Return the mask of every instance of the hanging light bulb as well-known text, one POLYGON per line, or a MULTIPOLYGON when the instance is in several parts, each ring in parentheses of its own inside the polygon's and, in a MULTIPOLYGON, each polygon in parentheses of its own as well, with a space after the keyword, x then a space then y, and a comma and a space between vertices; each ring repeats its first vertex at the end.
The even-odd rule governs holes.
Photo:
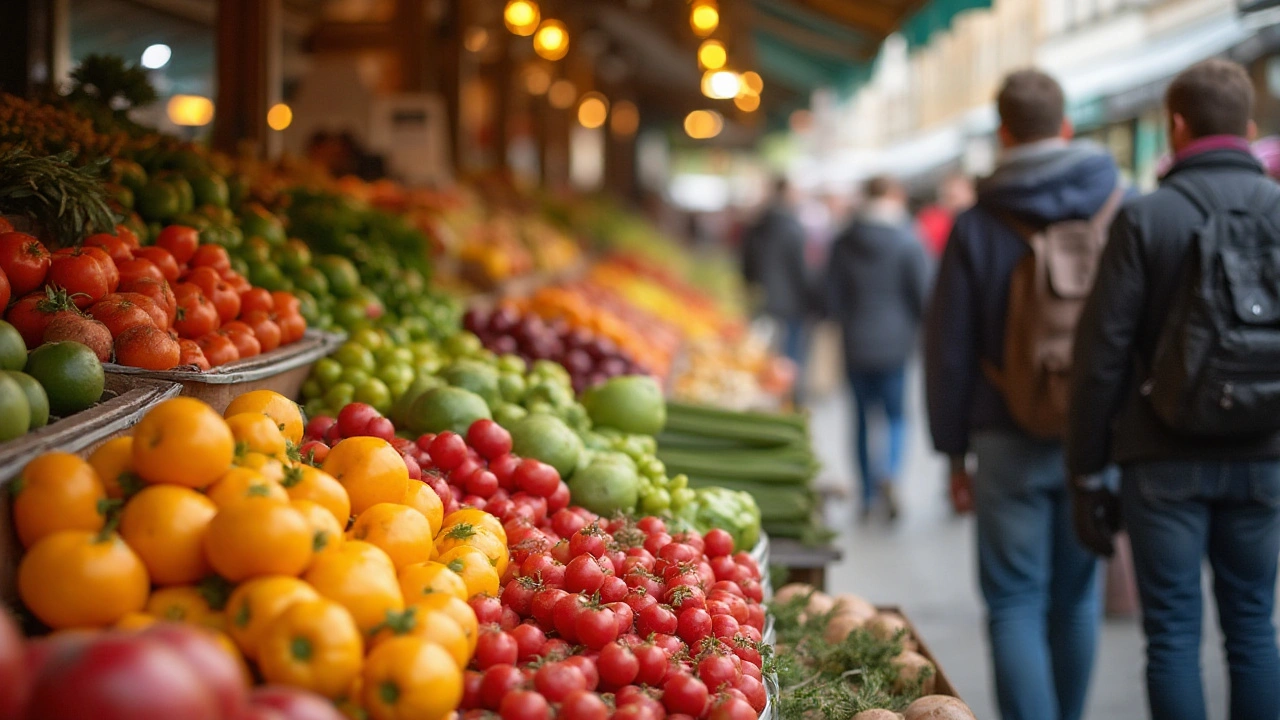
POLYGON ((718 8, 714 0, 697 0, 691 10, 690 17, 690 24, 695 34, 701 37, 706 37, 712 34, 719 25, 720 19, 718 8))
POLYGON ((284 103, 277 103, 270 108, 267 114, 267 124, 272 130, 281 131, 287 129, 292 122, 293 114, 290 106, 284 103))
POLYGON ((741 87, 739 76, 734 72, 727 70, 715 70, 704 73, 701 86, 702 91, 705 96, 712 99, 731 99, 737 95, 741 87))
POLYGON ((534 34, 538 26, 540 18, 540 10, 538 4, 532 0, 509 0, 504 10, 504 22, 509 31, 519 36, 528 36, 534 34))
POLYGON ((566 25, 558 20, 550 19, 542 22, 534 36, 533 42, 535 51, 538 55, 548 60, 555 61, 562 59, 567 54, 569 45, 569 34, 566 25))
POLYGON ((185 95, 179 94, 171 97, 166 107, 167 117, 176 125, 194 127, 206 126, 211 121, 214 115, 214 104, 209 98, 196 95, 185 95))
POLYGON ((693 139, 709 139, 718 136, 723 128, 723 117, 717 112, 710 110, 695 110, 687 115, 684 121, 684 128, 688 136, 693 139))
POLYGON ((727 61, 727 53, 725 47, 722 42, 712 39, 708 39, 701 44, 698 51, 698 58, 701 68, 705 70, 716 70, 724 67, 727 61))
POLYGON ((577 120, 584 128, 593 129, 603 126, 607 118, 609 107, 607 98, 599 92, 590 92, 585 94, 579 102, 577 120))

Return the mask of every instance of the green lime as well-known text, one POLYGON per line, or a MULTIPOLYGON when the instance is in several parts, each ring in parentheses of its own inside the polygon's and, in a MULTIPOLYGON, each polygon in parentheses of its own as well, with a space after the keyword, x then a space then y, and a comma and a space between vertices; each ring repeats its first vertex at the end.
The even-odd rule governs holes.
POLYGON ((241 245, 239 254, 248 262, 252 265, 266 263, 270 263, 272 259, 272 247, 268 244, 266 240, 258 236, 248 236, 241 245))
POLYGON ((405 363, 394 363, 380 368, 376 375, 380 379, 393 391, 393 395, 398 395, 402 393, 411 385, 415 378, 415 374, 411 366, 405 363), (398 387, 400 392, 395 392, 398 387))
POLYGON ((20 370, 25 366, 27 359, 27 351, 26 346, 19 331, 6 321, 0 321, 0 370, 20 370))
POLYGON ((483 349, 483 344, 475 334, 465 331, 461 331, 445 340, 444 346, 445 352, 455 358, 460 358, 474 355, 483 349))
POLYGON ((343 368, 357 368, 372 373, 376 368, 376 363, 373 353, 366 347, 355 342, 349 340, 339 347, 332 357, 341 364, 343 368))
POLYGON ((249 279, 253 285, 272 291, 283 290, 286 286, 285 278, 279 267, 269 261, 257 262, 249 261, 249 279))
POLYGON ((225 207, 229 200, 229 191, 226 181, 219 175, 212 173, 201 173, 189 178, 194 194, 194 201, 196 206, 204 206, 225 207))
POLYGON ((348 384, 354 387, 358 387, 372 377, 371 372, 360 368, 352 367, 346 367, 340 378, 340 383, 344 384, 348 384))
POLYGON ((181 208, 179 191, 169 183, 159 180, 152 180, 136 192, 136 202, 138 213, 149 221, 163 221, 178 215, 181 208))
POLYGON ((338 382, 344 369, 342 364, 334 358, 326 357, 317 361, 311 373, 312 377, 317 380, 324 389, 328 389, 338 382))
POLYGON ((360 276, 354 265, 346 258, 335 255, 324 255, 313 259, 313 266, 322 271, 328 280, 330 292, 341 298, 354 296, 360 286, 360 276))
POLYGON ((312 400, 320 397, 324 394, 324 389, 316 378, 309 378, 303 384, 301 388, 301 393, 304 400, 312 400))
POLYGON ((146 173, 141 166, 134 162, 117 158, 111 161, 111 171, 120 184, 136 192, 142 189, 147 183, 146 173))
POLYGON ((249 191, 249 185, 248 178, 244 175, 236 173, 231 175, 226 178, 229 192, 229 201, 230 207, 234 208, 239 207, 247 196, 249 191))
POLYGON ((385 344, 384 336, 376 330, 370 328, 359 330, 351 334, 349 341, 360 345, 374 352, 376 357, 377 352, 384 348, 385 344))
POLYGON ((177 191, 179 199, 179 213, 191 213, 195 208, 195 199, 194 192, 190 183, 186 178, 180 175, 175 174, 164 177, 177 191))
POLYGON ((299 302, 299 312, 309 325, 315 325, 320 313, 318 302, 313 295, 305 290, 294 287, 296 288, 291 291, 299 302))
POLYGON ((314 418, 323 415, 336 415, 336 413, 329 412, 325 401, 321 398, 314 398, 307 401, 304 406, 304 411, 307 418, 314 418))
POLYGON ((354 398, 356 402, 361 402, 372 406, 384 415, 390 411, 392 402, 391 391, 384 382, 376 378, 370 378, 356 387, 354 398))
POLYGON ((105 376, 101 363, 93 351, 87 346, 72 340, 41 345, 30 353, 24 370, 43 386, 48 396, 50 411, 58 417, 64 417, 91 407, 99 401, 104 390, 105 376))
POLYGON ((0 442, 14 439, 23 435, 30 429, 31 413, 27 396, 19 382, 7 373, 0 373, 0 442))
POLYGON ((308 266, 298 269, 294 274, 295 286, 316 296, 324 296, 329 294, 329 283, 327 277, 317 268, 308 266))
POLYGON ((121 208, 126 211, 132 211, 134 206, 135 198, 133 190, 123 185, 116 183, 107 183, 103 186, 109 196, 110 200, 114 201, 121 208))
POLYGON ((283 225, 280 219, 260 205, 252 204, 241 213, 240 220, 241 227, 246 237, 259 236, 273 246, 285 244, 286 236, 283 225))
POLYGON ((39 382, 26 373, 14 371, 6 371, 1 373, 17 381, 22 388, 27 397, 30 410, 30 429, 34 430, 45 426, 49 419, 49 402, 46 392, 39 382))
POLYGON ((351 385, 344 383, 339 383, 330 388, 324 395, 323 399, 326 406, 340 409, 351 403, 354 397, 354 389, 351 385))
POLYGON ((341 326, 354 332, 365 327, 369 327, 369 320, 366 306, 358 300, 352 299, 343 299, 336 304, 334 310, 334 319, 341 326))
POLYGON ((276 250, 276 260, 283 270, 288 273, 297 273, 304 269, 309 268, 312 260, 312 253, 308 246, 300 240, 290 239, 276 250))

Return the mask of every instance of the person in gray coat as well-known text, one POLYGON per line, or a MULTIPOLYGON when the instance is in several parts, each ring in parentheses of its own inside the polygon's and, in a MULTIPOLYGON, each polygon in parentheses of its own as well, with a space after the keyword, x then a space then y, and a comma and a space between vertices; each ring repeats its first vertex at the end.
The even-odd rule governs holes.
POLYGON ((878 177, 866 183, 865 205, 849 227, 838 236, 833 245, 827 271, 828 312, 842 330, 845 369, 856 407, 856 462, 861 478, 862 515, 867 518, 879 494, 884 500, 890 519, 897 518, 898 508, 895 486, 901 469, 907 433, 904 396, 906 364, 915 347, 928 293, 928 265, 923 246, 912 229, 903 186, 889 177, 878 177), (886 439, 881 452, 872 453, 869 428, 873 413, 884 414, 886 439))
POLYGON ((806 326, 813 309, 812 286, 805 260, 805 233, 794 212, 791 188, 784 178, 775 182, 774 194, 769 205, 757 220, 744 233, 742 243, 742 268, 745 281, 761 303, 759 310, 775 322, 782 337, 781 349, 797 366, 797 388, 802 385, 807 342, 806 326))

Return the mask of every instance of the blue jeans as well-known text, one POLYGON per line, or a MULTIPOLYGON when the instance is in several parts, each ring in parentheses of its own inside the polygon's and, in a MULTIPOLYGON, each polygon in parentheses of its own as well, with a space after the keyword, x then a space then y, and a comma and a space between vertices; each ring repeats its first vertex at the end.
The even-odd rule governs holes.
POLYGON ((882 371, 847 371, 848 381, 854 397, 856 428, 855 432, 856 460, 861 475, 863 507, 868 507, 874 500, 880 482, 896 482, 900 472, 907 431, 904 404, 906 367, 899 368, 882 371), (883 413, 886 421, 886 446, 879 462, 873 459, 869 438, 869 419, 872 412, 878 410, 883 413))
POLYGON ((1162 720, 1204 720, 1206 708, 1200 670, 1202 614, 1202 564, 1206 554, 1213 572, 1213 586, 1229 666, 1231 720, 1277 720, 1280 716, 1280 657, 1273 620, 1280 539, 1280 461, 1242 462, 1167 462, 1135 464, 1125 468, 1122 486, 1123 515, 1130 537, 1147 641, 1147 690, 1151 715, 1162 720))
POLYGON ((1096 559, 1077 542, 1073 529, 1061 444, 1038 441, 1012 431, 979 433, 972 442, 978 461, 974 484, 980 583, 988 611, 988 626, 998 703, 1003 720, 1078 720, 1083 713, 1097 645, 1101 603, 1096 559))

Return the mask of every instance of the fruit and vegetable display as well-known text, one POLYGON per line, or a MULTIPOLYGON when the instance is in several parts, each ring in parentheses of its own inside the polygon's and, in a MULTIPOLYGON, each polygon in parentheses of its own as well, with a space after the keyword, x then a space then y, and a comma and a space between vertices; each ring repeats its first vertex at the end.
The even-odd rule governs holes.
POLYGON ((826 538, 828 532, 814 516, 819 504, 811 482, 820 468, 812 447, 807 418, 801 414, 748 411, 737 412, 714 407, 667 401, 665 429, 658 435, 657 457, 670 472, 686 474, 690 487, 744 492, 751 495, 760 509, 763 528, 770 536, 817 542, 826 538))
POLYGON ((970 709, 958 698, 937 694, 937 668, 922 652, 905 619, 896 613, 881 611, 856 594, 832 597, 808 585, 794 584, 780 588, 770 605, 777 635, 776 663, 779 685, 778 705, 781 717, 825 720, 976 720, 970 709))

